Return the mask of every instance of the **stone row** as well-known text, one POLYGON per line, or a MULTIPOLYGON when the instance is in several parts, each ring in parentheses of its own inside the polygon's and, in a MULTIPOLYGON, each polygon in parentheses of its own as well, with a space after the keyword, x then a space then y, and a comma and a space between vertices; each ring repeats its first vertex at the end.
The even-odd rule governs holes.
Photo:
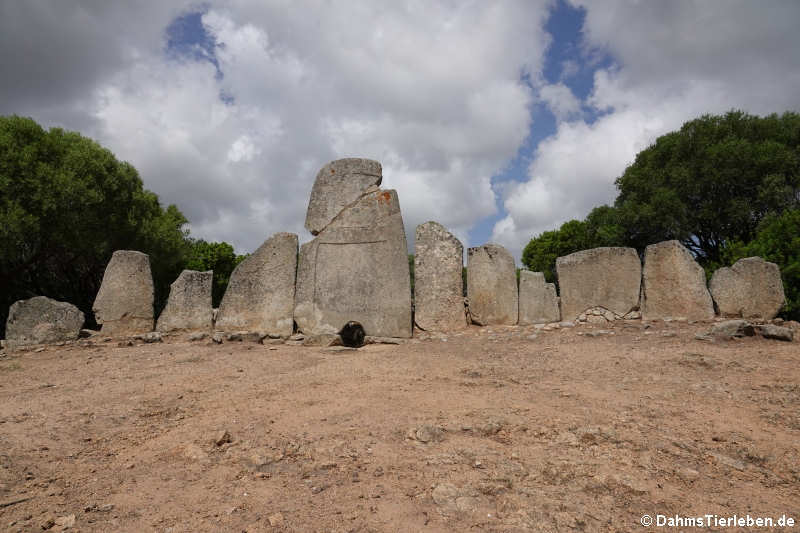
MULTIPOLYGON (((466 300, 463 285, 463 246, 457 238, 435 221, 416 227, 414 310, 412 304, 406 237, 396 190, 381 190, 382 172, 380 162, 351 158, 330 162, 319 171, 311 192, 305 226, 316 237, 299 248, 297 234, 276 233, 234 269, 216 316, 211 297, 213 272, 183 271, 171 286, 168 302, 154 324, 154 290, 148 255, 135 251, 114 251, 93 306, 95 317, 107 336, 126 336, 146 333, 216 329, 223 332, 249 331, 286 339, 296 330, 307 335, 337 335, 347 323, 358 322, 369 337, 411 338, 413 325, 427 331, 450 331, 465 328, 471 323, 489 325, 539 324, 566 320, 593 321, 623 318, 708 320, 715 316, 714 301, 723 316, 773 318, 785 302, 778 266, 758 258, 748 258, 715 272, 708 290, 704 271, 678 241, 667 241, 646 247, 643 266, 634 248, 607 247, 581 251, 556 259, 559 292, 540 272, 516 271, 513 256, 502 246, 491 243, 468 249, 466 300)), ((10 311, 6 332, 10 343, 19 345, 75 339, 83 323, 83 314, 72 305, 39 297, 14 303, 10 311)))
POLYGON ((707 286, 705 272, 686 248, 677 241, 671 240, 647 246, 644 256, 644 267, 634 248, 604 247, 580 251, 557 259, 556 269, 560 295, 556 293, 555 284, 546 283, 543 273, 521 270, 519 278, 518 292, 515 291, 513 258, 501 246, 492 244, 470 249, 467 264, 469 312, 472 322, 482 325, 499 324, 531 324, 578 320, 590 322, 637 318, 648 320, 670 319, 711 320, 716 316, 770 319, 775 317, 786 301, 778 266, 757 257, 741 259, 731 267, 718 269, 707 286))

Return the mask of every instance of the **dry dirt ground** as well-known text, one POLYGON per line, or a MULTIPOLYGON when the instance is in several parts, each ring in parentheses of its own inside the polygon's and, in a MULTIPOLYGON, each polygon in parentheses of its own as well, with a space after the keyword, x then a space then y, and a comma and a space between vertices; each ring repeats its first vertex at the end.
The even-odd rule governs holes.
MULTIPOLYGON (((694 339, 708 324, 630 322, 614 325, 613 333, 589 338, 590 326, 537 333, 531 328, 472 328, 462 334, 416 339, 404 345, 372 345, 350 352, 311 347, 230 342, 218 345, 178 340, 129 347, 96 339, 92 346, 49 347, 43 351, 17 352, 0 357, 0 531, 62 530, 107 532, 408 531, 617 531, 678 530, 640 526, 641 515, 800 517, 800 344, 753 338, 718 343, 694 339)), ((714 532, 747 529, 711 527, 714 532)))

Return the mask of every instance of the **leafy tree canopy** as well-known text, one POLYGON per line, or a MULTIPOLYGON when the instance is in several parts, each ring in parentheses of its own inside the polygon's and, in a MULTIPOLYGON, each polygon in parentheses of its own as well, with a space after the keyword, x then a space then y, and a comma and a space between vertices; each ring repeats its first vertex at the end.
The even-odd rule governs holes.
POLYGON ((236 255, 232 246, 225 242, 207 242, 201 239, 190 239, 190 249, 185 269, 204 271, 213 270, 212 301, 214 307, 218 307, 221 301, 230 279, 230 275, 238 264, 245 259, 248 255, 236 255))
POLYGON ((571 220, 556 230, 544 232, 531 240, 523 251, 522 261, 528 269, 544 272, 548 281, 555 281, 555 258, 580 250, 602 246, 630 246, 642 253, 647 245, 670 239, 680 240, 709 272, 749 255, 757 255, 780 265, 789 302, 787 313, 796 317, 800 311, 800 288, 797 213, 800 208, 800 115, 790 112, 759 117, 739 111, 732 111, 722 116, 707 115, 686 123, 680 130, 659 137, 654 144, 638 154, 635 160, 616 181, 619 193, 613 205, 595 208, 583 221, 571 220))
POLYGON ((0 116, 0 335, 4 332, 8 308, 16 300, 42 295, 75 304, 84 312, 90 325, 94 323, 91 308, 107 264, 114 250, 125 249, 139 250, 150 255, 156 293, 156 312, 160 311, 167 298, 170 284, 184 268, 201 265, 216 269, 223 276, 217 280, 216 293, 220 298, 220 282, 230 275, 233 249, 225 243, 202 243, 212 248, 224 249, 217 259, 203 263, 197 257, 203 257, 201 241, 190 241, 184 226, 187 220, 175 205, 162 207, 156 195, 145 189, 135 168, 126 162, 118 161, 112 153, 95 142, 76 133, 54 128, 47 131, 30 118, 0 116))
POLYGON ((619 192, 615 205, 624 228, 625 241, 640 250, 649 244, 670 239, 678 239, 702 261, 720 261, 721 251, 727 241, 748 241, 752 239, 760 222, 764 217, 798 205, 800 201, 800 115, 793 113, 775 114, 761 118, 735 110, 721 116, 707 115, 687 123, 678 131, 659 137, 653 145, 639 153, 634 161, 616 181, 619 192))
POLYGON ((567 255, 585 249, 606 246, 619 246, 624 244, 623 229, 618 219, 618 211, 612 207, 604 205, 593 209, 584 221, 571 220, 561 225, 560 229, 545 232, 530 241, 523 250, 522 263, 530 270, 543 272, 548 282, 556 282, 555 262, 558 257, 567 255))

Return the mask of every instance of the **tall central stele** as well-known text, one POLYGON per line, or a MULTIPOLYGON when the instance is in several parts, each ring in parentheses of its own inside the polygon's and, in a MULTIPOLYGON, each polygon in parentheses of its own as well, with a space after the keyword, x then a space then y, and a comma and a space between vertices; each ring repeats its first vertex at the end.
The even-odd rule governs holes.
POLYGON ((380 163, 367 159, 347 158, 328 163, 318 173, 311 192, 305 226, 316 238, 300 247, 294 317, 300 331, 309 335, 338 332, 349 320, 361 323, 367 335, 410 338, 412 331, 411 298, 407 243, 396 190, 381 190, 382 172, 380 163))

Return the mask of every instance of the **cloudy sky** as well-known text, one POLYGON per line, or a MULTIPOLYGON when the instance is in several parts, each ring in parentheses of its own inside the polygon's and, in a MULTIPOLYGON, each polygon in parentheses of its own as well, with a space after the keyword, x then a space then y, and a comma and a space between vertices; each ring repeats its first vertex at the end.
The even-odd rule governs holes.
POLYGON ((175 203, 191 221, 192 236, 231 242, 239 253, 251 251, 273 232, 292 231, 309 240, 303 225, 308 197, 317 170, 329 160, 353 156, 373 158, 383 163, 384 187, 397 189, 410 242, 417 223, 437 219, 471 247, 493 240, 506 246, 518 259, 528 239, 615 198, 614 182, 638 151, 693 117, 737 108, 756 114, 800 110, 800 1, 526 1, 266 1, 258 0, 145 2, 0 0, 0 114, 31 116, 45 126, 62 126, 93 138, 138 169, 146 187, 158 193, 163 203, 175 203))

